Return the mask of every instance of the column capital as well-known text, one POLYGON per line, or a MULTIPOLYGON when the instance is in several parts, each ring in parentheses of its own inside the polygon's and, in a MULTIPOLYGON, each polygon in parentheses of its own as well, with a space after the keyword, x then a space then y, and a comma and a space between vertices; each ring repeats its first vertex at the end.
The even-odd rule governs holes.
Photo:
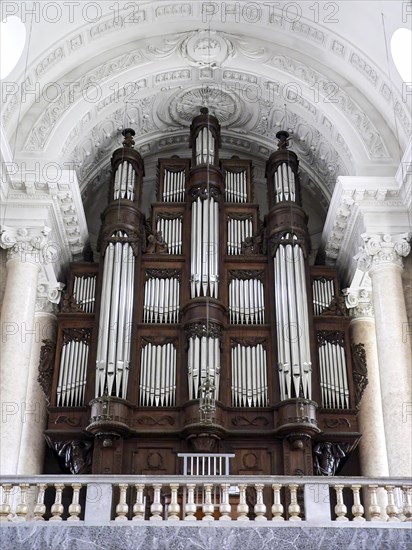
POLYGON ((63 283, 50 284, 46 282, 43 282, 37 285, 36 306, 36 312, 51 313, 53 314, 57 312, 57 304, 60 302, 61 294, 65 286, 63 283))
POLYGON ((1 226, 0 231, 0 246, 7 250, 7 260, 17 260, 23 263, 27 262, 39 265, 48 260, 48 253, 46 245, 51 229, 46 226, 30 228, 31 227, 17 227, 1 226))
POLYGON ((343 290, 343 293, 345 297, 345 304, 349 311, 349 315, 353 318, 374 318, 374 310, 372 302, 372 292, 365 289, 354 289, 348 288, 343 290))
POLYGON ((358 264, 358 268, 363 271, 371 271, 388 266, 397 266, 403 269, 403 262, 402 257, 406 257, 409 253, 411 248, 409 242, 410 238, 410 234, 406 233, 396 235, 382 234, 371 234, 365 233, 361 235, 364 242, 363 246, 359 247, 359 252, 354 258, 358 264))

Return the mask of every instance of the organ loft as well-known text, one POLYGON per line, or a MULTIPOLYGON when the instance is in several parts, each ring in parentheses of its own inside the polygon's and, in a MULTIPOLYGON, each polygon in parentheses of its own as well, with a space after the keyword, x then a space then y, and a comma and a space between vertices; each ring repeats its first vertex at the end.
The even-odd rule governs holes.
POLYGON ((144 168, 141 156, 134 148, 133 129, 125 129, 123 146, 112 153, 108 207, 103 211, 99 241, 100 261, 71 263, 58 321, 57 345, 44 341, 39 368, 39 379, 48 399, 48 422, 45 435, 49 448, 44 473, 147 474, 182 474, 181 453, 204 457, 230 454, 230 474, 331 475, 345 471, 359 475, 356 447, 360 437, 356 412, 367 380, 363 344, 350 345, 349 322, 334 267, 309 265, 310 242, 306 214, 302 207, 298 160, 286 131, 277 132, 278 145, 266 165, 268 213, 262 222, 253 199, 253 169, 250 160, 237 158, 219 159, 220 129, 218 120, 204 107, 191 123, 188 158, 159 158, 157 197, 148 220, 141 211, 141 193, 144 168))

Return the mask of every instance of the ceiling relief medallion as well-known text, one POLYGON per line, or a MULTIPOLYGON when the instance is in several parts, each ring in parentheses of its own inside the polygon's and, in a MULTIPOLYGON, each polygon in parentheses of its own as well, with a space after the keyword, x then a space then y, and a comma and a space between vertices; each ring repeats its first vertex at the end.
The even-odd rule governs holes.
POLYGON ((215 31, 198 30, 188 33, 183 33, 177 34, 175 38, 164 40, 163 45, 159 47, 151 45, 147 47, 147 53, 155 57, 162 58, 167 57, 179 52, 189 65, 200 67, 207 66, 213 68, 221 66, 230 58, 234 56, 235 52, 235 47, 233 42, 224 35, 215 31))
POLYGON ((208 107, 210 113, 218 118, 220 124, 227 126, 236 122, 239 117, 242 110, 241 100, 232 96, 215 86, 204 85, 204 86, 187 91, 183 91, 170 100, 169 115, 173 121, 185 126, 189 126, 193 118, 199 114, 201 107, 208 107))

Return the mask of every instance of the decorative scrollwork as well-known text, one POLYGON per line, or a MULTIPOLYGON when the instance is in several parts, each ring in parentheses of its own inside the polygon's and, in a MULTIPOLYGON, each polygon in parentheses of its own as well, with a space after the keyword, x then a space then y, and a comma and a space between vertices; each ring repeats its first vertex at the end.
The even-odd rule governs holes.
POLYGON ((176 269, 147 269, 145 272, 145 280, 151 279, 152 278, 156 278, 167 279, 176 278, 180 281, 180 270, 176 269))
POLYGON ((142 416, 137 419, 137 423, 138 425, 149 426, 157 426, 155 425, 163 426, 167 425, 172 426, 175 422, 175 421, 173 417, 169 415, 164 415, 158 418, 150 417, 152 416, 148 416, 144 415, 146 416, 142 416))
POLYGON ((264 278, 264 271, 260 270, 261 271, 247 270, 229 270, 228 274, 228 278, 229 282, 233 279, 243 280, 247 280, 252 279, 259 280, 263 282, 264 278))
POLYGON ((167 244, 164 240, 160 232, 152 231, 147 234, 147 237, 145 251, 148 254, 166 254, 168 250, 167 244))
POLYGON ((217 323, 209 322, 207 323, 195 323, 191 324, 186 327, 186 333, 187 339, 198 337, 199 338, 206 337, 215 338, 219 338, 221 341, 222 335, 221 327, 217 323))
POLYGON ((325 345, 327 343, 343 346, 345 345, 344 332, 342 331, 321 330, 317 332, 317 339, 319 346, 325 345))
POLYGON ((324 426, 331 429, 336 428, 340 426, 344 426, 351 427, 351 423, 350 423, 349 419, 348 419, 344 417, 339 417, 341 418, 326 418, 324 421, 324 426))
POLYGON ((46 339, 42 340, 43 344, 41 348, 40 355, 38 370, 38 375, 37 379, 41 387, 46 399, 48 405, 50 405, 50 397, 53 373, 54 369, 54 364, 56 344, 52 340, 46 339))
POLYGON ((105 226, 99 236, 97 246, 98 250, 105 251, 109 243, 129 243, 132 249, 134 256, 138 256, 144 236, 144 232, 139 228, 134 228, 132 231, 129 227, 125 227, 121 224, 111 224, 105 226), (123 232, 127 236, 118 236, 117 232, 123 232))
POLYGON ((256 346, 260 344, 262 345, 264 349, 266 349, 267 343, 266 339, 265 338, 253 337, 248 338, 244 337, 232 337, 231 340, 231 348, 236 347, 234 346, 239 345, 247 347, 252 347, 256 346))
POLYGON ((72 294, 66 291, 63 295, 62 300, 60 306, 60 311, 63 313, 85 313, 81 305, 77 302, 72 294))
POLYGON ((63 345, 64 345, 71 341, 79 341, 89 345, 91 337, 91 329, 83 328, 64 328, 62 332, 63 332, 63 345))
POLYGON ((353 376, 355 391, 355 405, 356 409, 359 409, 361 400, 364 392, 368 384, 367 369, 367 364, 365 347, 363 343, 354 344, 352 341, 351 345, 353 361, 353 376))
POLYGON ((176 338, 172 337, 152 336, 142 336, 142 344, 143 346, 149 343, 155 345, 165 345, 169 343, 176 345, 176 338))
POLYGON ((262 416, 258 416, 250 420, 247 418, 243 416, 237 416, 232 419, 232 424, 235 426, 240 426, 238 427, 245 426, 266 426, 269 424, 269 420, 266 417, 262 416))
POLYGON ((198 198, 202 200, 213 198, 217 202, 223 202, 223 196, 220 189, 217 186, 204 184, 199 186, 192 188, 189 193, 189 197, 192 202, 198 198))
POLYGON ((323 310, 321 314, 323 316, 348 316, 348 313, 346 307, 344 298, 340 295, 333 297, 328 307, 323 310))

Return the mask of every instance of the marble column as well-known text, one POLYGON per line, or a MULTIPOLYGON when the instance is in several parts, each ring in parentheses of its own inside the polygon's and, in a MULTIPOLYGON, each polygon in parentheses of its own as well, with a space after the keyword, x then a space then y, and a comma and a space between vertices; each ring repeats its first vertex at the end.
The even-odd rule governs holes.
POLYGON ((402 257, 407 256, 410 250, 406 235, 393 236, 387 235, 372 235, 364 234, 363 238, 365 243, 356 257, 360 269, 368 272, 372 282, 372 293, 375 316, 375 328, 378 354, 383 416, 390 476, 411 477, 412 442, 412 415, 409 414, 412 400, 411 393, 411 348, 407 338, 407 318, 402 283, 402 257))
POLYGON ((3 228, 0 237, 0 245, 8 250, 7 259, 7 272, 6 285, 1 312, 1 320, 2 342, 0 358, 0 393, 2 420, 1 428, 2 444, 0 448, 0 466, 2 475, 12 475, 17 473, 26 402, 31 348, 35 333, 34 320, 36 296, 39 272, 49 229, 45 227, 33 229, 21 228, 3 228))
MULTIPOLYGON (((362 396, 359 406, 359 428, 362 435, 359 445, 361 475, 365 477, 389 477, 389 471, 383 416, 377 347, 371 292, 363 289, 348 289, 344 291, 346 305, 352 318, 350 324, 351 340, 354 345, 362 344, 365 352, 367 385, 362 396)), ((386 519, 387 496, 384 488, 378 488, 377 493, 378 503, 381 509, 382 520, 386 519)), ((366 518, 368 518, 369 502, 368 492, 364 490, 363 495, 366 518)))
POLYGON ((25 405, 25 410, 22 414, 23 426, 17 475, 37 475, 43 472, 45 445, 43 433, 46 426, 47 416, 47 404, 45 396, 38 381, 38 370, 41 348, 44 340, 55 341, 57 320, 55 314, 56 305, 60 299, 61 285, 53 289, 45 288, 45 285, 39 285, 36 303, 36 310, 34 318, 35 336, 32 340, 30 356, 25 405))

